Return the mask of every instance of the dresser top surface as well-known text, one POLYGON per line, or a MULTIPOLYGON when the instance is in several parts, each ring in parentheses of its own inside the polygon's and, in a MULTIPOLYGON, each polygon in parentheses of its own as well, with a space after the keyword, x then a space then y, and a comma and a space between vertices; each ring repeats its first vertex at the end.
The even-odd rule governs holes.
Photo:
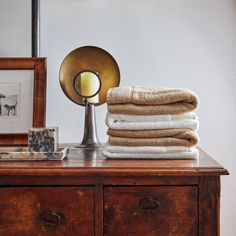
POLYGON ((71 144, 69 145, 65 145, 70 147, 70 151, 66 159, 59 161, 0 161, 0 174, 40 174, 47 173, 54 174, 52 173, 69 174, 77 174, 84 173, 99 174, 99 173, 108 175, 116 173, 124 174, 126 173, 141 174, 150 173, 162 175, 172 175, 176 174, 180 175, 201 175, 205 174, 224 175, 228 174, 227 170, 207 154, 203 150, 199 149, 199 160, 129 160, 106 159, 102 154, 100 148, 93 149, 89 148, 86 149, 82 148, 76 148, 71 144))

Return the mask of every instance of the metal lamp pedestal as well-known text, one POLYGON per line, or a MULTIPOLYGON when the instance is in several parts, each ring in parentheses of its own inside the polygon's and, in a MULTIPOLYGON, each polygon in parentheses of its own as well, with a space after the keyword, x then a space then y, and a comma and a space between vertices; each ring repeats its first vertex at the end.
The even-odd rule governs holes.
POLYGON ((85 147, 92 148, 96 148, 101 147, 101 144, 98 139, 97 132, 96 124, 95 111, 95 107, 94 105, 87 102, 86 104, 85 102, 85 115, 84 130, 84 134, 82 142, 78 145, 75 147, 79 148, 83 148, 85 147))

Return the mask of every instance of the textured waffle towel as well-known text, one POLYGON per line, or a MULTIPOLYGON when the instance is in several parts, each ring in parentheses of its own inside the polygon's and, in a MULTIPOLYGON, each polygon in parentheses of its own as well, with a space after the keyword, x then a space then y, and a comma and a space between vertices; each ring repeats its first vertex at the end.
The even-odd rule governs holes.
POLYGON ((161 88, 156 87, 136 86, 130 87, 117 87, 109 89, 107 96, 108 111, 111 113, 123 114, 144 115, 172 114, 177 114, 186 113, 194 110, 198 107, 199 101, 197 95, 193 92, 189 90, 185 89, 181 89, 161 88))

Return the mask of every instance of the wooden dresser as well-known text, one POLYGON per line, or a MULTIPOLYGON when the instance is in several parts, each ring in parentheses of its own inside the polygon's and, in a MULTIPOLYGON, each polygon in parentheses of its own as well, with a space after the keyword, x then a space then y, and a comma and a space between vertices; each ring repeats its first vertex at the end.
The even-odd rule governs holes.
POLYGON ((99 149, 71 149, 68 157, 65 161, 35 162, 0 162, 0 236, 35 236, 48 235, 57 236, 61 235, 78 236, 191 236, 199 235, 212 236, 219 235, 220 181, 220 175, 227 175, 228 171, 200 149, 200 161, 192 160, 106 160, 101 154, 99 149))

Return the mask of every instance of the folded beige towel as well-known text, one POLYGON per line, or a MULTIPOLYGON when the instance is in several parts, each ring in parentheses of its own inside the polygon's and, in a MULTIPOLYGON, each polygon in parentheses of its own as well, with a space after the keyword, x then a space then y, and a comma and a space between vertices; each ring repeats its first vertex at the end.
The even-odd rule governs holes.
POLYGON ((133 138, 121 137, 109 136, 108 141, 110 145, 119 146, 183 146, 190 147, 194 146, 198 143, 196 139, 178 138, 172 137, 152 138, 133 138))
POLYGON ((199 100, 196 94, 190 90, 184 89, 161 88, 155 87, 135 86, 130 87, 117 87, 109 89, 107 96, 108 111, 111 113, 125 114, 142 115, 177 114, 189 112, 195 110, 198 106, 199 100))
POLYGON ((113 137, 130 138, 141 139, 139 138, 150 139, 158 139, 159 141, 164 138, 174 138, 174 139, 179 141, 180 142, 184 142, 190 144, 187 146, 192 146, 197 144, 199 141, 199 137, 197 132, 189 129, 171 129, 151 130, 120 130, 108 129, 107 134, 113 137))
POLYGON ((193 110, 193 108, 191 105, 185 104, 174 104, 154 105, 144 105, 126 104, 118 104, 114 105, 108 105, 108 111, 111 113, 124 114, 143 115, 149 115, 168 114, 179 114, 188 112, 193 110))

